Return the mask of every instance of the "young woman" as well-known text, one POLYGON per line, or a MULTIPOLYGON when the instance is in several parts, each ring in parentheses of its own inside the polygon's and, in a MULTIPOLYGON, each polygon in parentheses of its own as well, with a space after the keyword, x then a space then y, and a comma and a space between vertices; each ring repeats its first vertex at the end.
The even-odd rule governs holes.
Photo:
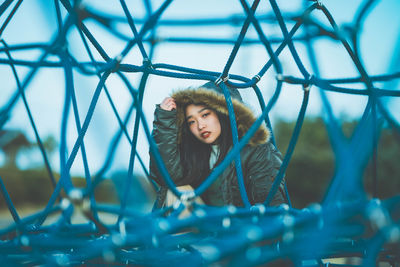
MULTIPOLYGON (((170 175, 177 186, 184 186, 188 185, 192 188, 198 187, 218 164, 224 159, 233 145, 228 109, 226 105, 226 101, 221 89, 212 83, 208 83, 196 89, 187 89, 175 92, 172 96, 164 99, 155 109, 153 127, 153 137, 158 146, 160 153, 170 175)), ((281 155, 269 141, 269 130, 262 125, 256 132, 249 142, 240 152, 244 182, 250 204, 263 203, 266 198, 281 164, 281 155)), ((206 205, 219 206, 231 204, 237 206, 244 206, 240 193, 234 161, 233 160, 217 179, 200 197, 206 205)), ((241 100, 238 90, 229 87, 235 112, 239 140, 244 135, 256 119, 252 112, 241 100)), ((169 204, 167 198, 168 189, 158 170, 153 157, 150 152, 150 175, 160 186, 157 199, 157 208, 169 204)), ((273 198, 271 205, 278 205, 285 202, 283 182, 273 198)))

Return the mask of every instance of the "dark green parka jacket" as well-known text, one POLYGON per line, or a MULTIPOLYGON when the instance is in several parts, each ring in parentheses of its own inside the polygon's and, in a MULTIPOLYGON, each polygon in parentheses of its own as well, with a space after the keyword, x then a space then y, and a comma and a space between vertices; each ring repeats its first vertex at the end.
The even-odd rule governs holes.
MULTIPOLYGON (((158 146, 160 153, 168 171, 175 184, 179 186, 190 184, 191 179, 183 177, 183 169, 178 148, 180 140, 181 129, 185 121, 183 108, 189 104, 198 104, 205 105, 214 110, 224 114, 228 116, 228 111, 224 95, 212 90, 200 87, 196 89, 188 89, 175 92, 171 97, 175 100, 177 106, 176 110, 169 111, 161 109, 159 105, 156 106, 153 125, 153 137, 158 146)), ((244 146, 240 153, 244 181, 248 197, 251 204, 262 203, 266 200, 266 198, 281 165, 281 154, 269 141, 270 133, 266 127, 261 126, 256 132, 247 145, 244 146)), ((219 177, 220 181, 218 193, 222 194, 223 203, 227 205, 244 206, 240 193, 234 162, 233 160, 219 177)), ((244 135, 256 119, 251 110, 240 101, 232 98, 237 123, 239 139, 244 135)), ((165 200, 167 192, 167 187, 157 168, 151 152, 150 154, 150 177, 160 185, 160 189, 157 195, 157 207, 161 207, 165 200)), ((284 183, 283 180, 271 203, 273 206, 285 203, 284 190, 284 183)))

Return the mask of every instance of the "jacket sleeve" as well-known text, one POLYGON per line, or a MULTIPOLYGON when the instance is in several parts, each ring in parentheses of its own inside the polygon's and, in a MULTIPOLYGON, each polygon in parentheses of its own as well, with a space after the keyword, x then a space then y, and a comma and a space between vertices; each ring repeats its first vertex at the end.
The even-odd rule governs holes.
MULTIPOLYGON (((249 189, 249 199, 252 204, 265 202, 269 192, 271 189, 276 176, 282 163, 281 154, 269 141, 268 143, 254 147, 254 150, 251 154, 248 160, 247 165, 248 170, 247 175, 250 184, 249 189)), ((276 206, 286 202, 284 194, 284 179, 282 179, 281 183, 270 203, 270 206, 276 206)))
MULTIPOLYGON (((158 147, 161 156, 169 174, 176 185, 182 185, 183 181, 183 174, 178 146, 177 142, 178 128, 176 124, 176 110, 169 111, 161 109, 157 104, 154 114, 153 128, 152 135, 158 147)), ((150 150, 150 177, 160 185, 164 185, 166 184, 157 166, 153 153, 150 150)))

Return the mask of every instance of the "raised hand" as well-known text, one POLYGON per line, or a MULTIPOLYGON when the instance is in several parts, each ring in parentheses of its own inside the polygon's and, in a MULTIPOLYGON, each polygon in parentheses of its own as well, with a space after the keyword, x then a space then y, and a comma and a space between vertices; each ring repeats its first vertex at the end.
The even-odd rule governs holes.
POLYGON ((175 100, 171 97, 167 97, 161 102, 160 106, 163 110, 172 111, 174 109, 176 109, 176 105, 175 100))

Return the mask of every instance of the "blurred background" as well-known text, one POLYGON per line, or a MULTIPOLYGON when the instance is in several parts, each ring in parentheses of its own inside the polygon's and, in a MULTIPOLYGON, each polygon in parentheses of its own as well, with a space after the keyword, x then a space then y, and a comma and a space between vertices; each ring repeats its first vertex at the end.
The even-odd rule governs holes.
MULTIPOLYGON (((46 66, 35 69, 34 62, 38 62, 44 52, 43 47, 52 44, 58 33, 56 1, 30 0, 21 3, 8 23, 7 18, 19 2, 15 1, 0 15, 0 25, 4 25, 1 37, 13 49, 9 51, 16 63, 16 70, 22 83, 26 83, 25 94, 33 118, 47 154, 55 179, 59 178, 65 156, 70 154, 79 134, 72 115, 63 121, 66 93, 64 69, 56 66, 60 59, 55 52, 45 57, 46 66), (66 128, 66 155, 60 155, 63 122, 66 128), (31 43, 31 47, 14 48, 31 43)), ((153 64, 164 63, 190 68, 216 72, 222 72, 239 34, 246 14, 239 1, 225 0, 211 1, 177 0, 170 3, 155 27, 144 37, 144 47, 153 64)), ((22 98, 18 98, 10 111, 5 112, 18 89, 2 42, 0 46, 0 109, 2 116, 0 127, 0 176, 18 211, 27 213, 42 209, 54 190, 22 98)), ((371 3, 358 28, 359 41, 358 46, 361 61, 370 77, 400 72, 400 2, 396 0, 370 1, 327 0, 322 2, 330 12, 338 25, 337 31, 349 40, 358 15, 367 2, 371 3)), ((314 202, 321 202, 335 172, 335 159, 323 119, 325 114, 318 88, 312 87, 304 125, 286 175, 288 190, 295 208, 302 208, 314 202)), ((133 35, 119 1, 88 1, 80 1, 78 16, 111 59, 119 55, 133 35)), ((107 96, 102 91, 84 139, 90 173, 93 177, 101 170, 107 160, 110 145, 120 126, 107 96)), ((320 79, 356 78, 360 76, 353 62, 340 42, 326 34, 313 36, 312 47, 316 55, 320 79)), ((377 197, 386 198, 400 193, 400 145, 396 135, 384 122, 378 148, 378 180, 377 197)), ((284 83, 280 97, 269 114, 278 149, 285 154, 301 104, 303 95, 302 86, 284 83)), ((119 204, 128 170, 131 147, 127 138, 122 137, 105 172, 100 174, 104 180, 95 188, 96 201, 119 204)), ((154 198, 155 189, 146 177, 149 146, 141 124, 139 131, 137 151, 143 164, 136 159, 133 172, 135 176, 128 205, 141 212, 150 211, 154 198)), ((253 27, 251 25, 229 73, 252 78, 270 58, 253 27)), ((143 106, 147 124, 151 127, 155 105, 159 103, 174 90, 204 84, 204 80, 181 79, 150 75, 145 88, 143 106)), ((366 107, 368 98, 364 96, 327 92, 332 110, 346 136, 350 137, 366 107)), ((85 118, 99 79, 96 75, 89 75, 74 67, 73 80, 81 124, 85 118)), ((112 73, 105 82, 118 114, 124 119, 132 103, 132 98, 126 86, 116 74, 112 73)), ((268 1, 261 1, 256 13, 265 35, 272 43, 273 50, 277 49, 283 37, 268 1)), ((127 5, 139 32, 150 12, 157 10, 164 2, 160 0, 148 1, 127 1, 127 5)), ((290 1, 278 0, 277 3, 284 17, 289 31, 312 1, 290 1)), ((66 45, 69 53, 78 62, 91 62, 76 26, 66 32, 66 45)), ((271 98, 276 86, 276 73, 271 67, 258 84, 266 103, 271 98)), ((85 174, 82 156, 78 153, 69 172, 76 187, 86 187, 85 174)), ((287 46, 279 56, 284 75, 302 77, 287 46)), ((308 71, 312 73, 305 46, 301 40, 305 32, 301 27, 294 37, 296 50, 308 71)), ((394 118, 400 120, 400 102, 398 97, 380 99, 394 118)), ((240 89, 243 99, 258 115, 261 111, 253 89, 240 89)), ((141 66, 143 58, 136 45, 123 59, 122 63, 141 66)), ((333 31, 328 21, 320 11, 316 10, 311 13, 311 20, 322 29, 333 31)), ((363 188, 372 196, 372 171, 369 165, 365 168, 363 188)), ((394 80, 373 83, 378 88, 399 90, 399 82, 394 80)), ((138 89, 142 72, 124 73, 134 88, 138 89)), ((12 220, 1 196, 0 204, 2 220, 12 220)), ((132 138, 135 115, 135 111, 127 123, 127 131, 132 138)), ((105 62, 93 45, 89 43, 94 59, 100 62, 105 62)), ((342 85, 347 88, 361 89, 366 87, 362 82, 342 85)), ((65 23, 69 12, 59 3, 61 11, 59 15, 65 23)), ((1 1, 3 6, 10 1, 1 1)))

